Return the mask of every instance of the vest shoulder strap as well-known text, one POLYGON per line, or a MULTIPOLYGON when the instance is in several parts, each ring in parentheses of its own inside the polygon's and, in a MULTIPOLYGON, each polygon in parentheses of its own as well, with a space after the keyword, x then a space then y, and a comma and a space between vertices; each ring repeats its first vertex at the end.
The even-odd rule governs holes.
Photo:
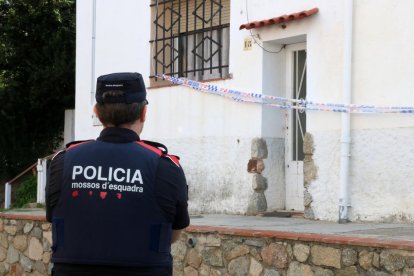
POLYGON ((92 139, 90 140, 85 140, 75 141, 71 142, 66 145, 66 149, 65 150, 67 151, 73 148, 82 144, 88 143, 96 140, 92 139))
POLYGON ((137 143, 157 153, 160 157, 164 157, 168 159, 172 162, 178 167, 180 167, 180 163, 179 162, 180 158, 177 156, 168 154, 168 150, 166 146, 160 143, 152 141, 144 140, 139 140, 141 141, 137 141, 137 143))

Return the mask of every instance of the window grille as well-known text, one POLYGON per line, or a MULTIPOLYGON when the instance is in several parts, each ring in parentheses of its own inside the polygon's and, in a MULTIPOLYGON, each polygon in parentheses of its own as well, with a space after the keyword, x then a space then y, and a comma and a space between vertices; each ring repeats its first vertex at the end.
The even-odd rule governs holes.
POLYGON ((151 8, 152 14, 151 64, 151 85, 163 85, 162 81, 154 77, 158 74, 165 74, 177 77, 186 77, 195 80, 205 80, 225 77, 228 75, 229 59, 230 0, 152 0, 151 8))

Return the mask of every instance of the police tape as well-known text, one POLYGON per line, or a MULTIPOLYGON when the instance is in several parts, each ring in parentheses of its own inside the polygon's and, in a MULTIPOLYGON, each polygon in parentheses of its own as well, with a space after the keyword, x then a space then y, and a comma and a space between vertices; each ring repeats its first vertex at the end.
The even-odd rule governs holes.
POLYGON ((184 78, 178 78, 163 74, 161 75, 156 75, 157 78, 161 78, 175 84, 185 86, 197 91, 211 94, 228 98, 238 102, 259 104, 282 109, 292 109, 302 111, 327 111, 341 113, 379 114, 383 113, 398 113, 409 114, 414 113, 414 107, 410 106, 382 106, 354 104, 332 103, 323 103, 305 100, 303 99, 294 99, 274 96, 256 93, 243 92, 237 90, 219 87, 216 85, 209 83, 204 83, 184 78))

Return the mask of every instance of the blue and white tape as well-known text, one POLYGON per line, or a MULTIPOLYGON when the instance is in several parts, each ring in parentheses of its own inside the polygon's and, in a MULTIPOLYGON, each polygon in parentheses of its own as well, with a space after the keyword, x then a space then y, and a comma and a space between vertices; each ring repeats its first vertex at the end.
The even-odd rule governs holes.
POLYGON ((216 95, 225 97, 233 100, 239 102, 260 104, 277 108, 288 109, 295 109, 301 111, 326 111, 344 113, 381 114, 388 113, 400 113, 407 114, 414 113, 414 107, 410 106, 386 106, 364 105, 351 104, 333 103, 323 103, 310 101, 302 99, 292 99, 261 94, 244 92, 232 89, 222 88, 210 83, 204 83, 184 78, 177 78, 163 74, 155 76, 164 79, 176 84, 188 87, 194 90, 216 95))

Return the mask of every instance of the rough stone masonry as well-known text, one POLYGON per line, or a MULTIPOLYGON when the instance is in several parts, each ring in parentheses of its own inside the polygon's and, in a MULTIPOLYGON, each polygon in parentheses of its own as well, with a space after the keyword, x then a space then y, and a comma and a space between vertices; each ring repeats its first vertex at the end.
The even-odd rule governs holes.
MULTIPOLYGON (((174 276, 242 276, 246 275, 255 276, 354 276, 358 275, 375 276, 386 276, 390 275, 407 276, 414 275, 414 251, 406 250, 387 249, 378 247, 352 246, 345 244, 328 244, 321 242, 309 242, 297 240, 286 240, 273 237, 247 236, 217 233, 217 231, 197 230, 196 226, 185 231, 180 240, 172 245, 172 254, 174 258, 174 276)), ((50 223, 38 220, 0 218, 0 275, 24 276, 35 275, 50 275, 52 267, 50 261, 52 240, 50 223)))

